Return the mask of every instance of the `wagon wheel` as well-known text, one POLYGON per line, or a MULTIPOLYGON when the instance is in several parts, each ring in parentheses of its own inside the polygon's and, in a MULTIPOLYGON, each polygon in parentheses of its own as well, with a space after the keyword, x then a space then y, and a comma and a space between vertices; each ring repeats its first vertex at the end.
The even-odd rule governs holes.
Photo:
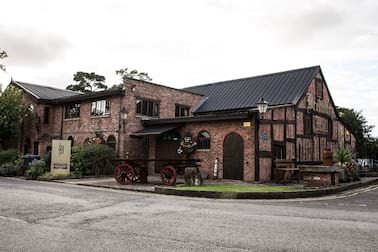
POLYGON ((17 173, 18 176, 24 176, 26 171, 26 166, 23 164, 19 166, 17 173))
POLYGON ((174 167, 170 165, 165 165, 161 170, 161 172, 160 173, 162 182, 164 185, 171 186, 176 184, 176 180, 177 176, 176 171, 174 167))
POLYGON ((133 167, 128 164, 121 164, 117 166, 114 173, 114 176, 116 180, 119 184, 124 185, 130 184, 133 180, 135 173, 133 167))
POLYGON ((140 172, 141 168, 138 164, 138 166, 135 166, 134 169, 134 174, 132 180, 132 182, 137 182, 139 181, 141 177, 140 172))

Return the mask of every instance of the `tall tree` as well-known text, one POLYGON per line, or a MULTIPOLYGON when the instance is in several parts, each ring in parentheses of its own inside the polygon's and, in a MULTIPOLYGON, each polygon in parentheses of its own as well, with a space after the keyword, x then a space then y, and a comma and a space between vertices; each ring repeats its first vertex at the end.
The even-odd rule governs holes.
POLYGON ((21 91, 10 84, 6 90, 0 94, 0 146, 4 139, 9 139, 16 135, 19 126, 23 118, 29 114, 29 109, 23 104, 21 91))
POLYGON ((2 62, 4 59, 8 57, 7 53, 5 52, 7 51, 5 51, 0 48, 0 61, 1 59, 0 65, 0 69, 4 71, 6 70, 5 66, 2 62))
POLYGON ((337 107, 338 114, 340 118, 343 122, 345 126, 349 129, 356 139, 357 149, 359 156, 361 156, 364 149, 365 149, 366 145, 371 137, 370 138, 370 134, 374 126, 370 125, 368 125, 366 118, 363 116, 362 111, 358 111, 354 109, 352 109, 341 107, 337 107))
POLYGON ((85 93, 90 93, 90 92, 106 90, 108 88, 105 84, 105 77, 101 75, 99 75, 93 72, 89 73, 80 71, 76 73, 75 72, 73 80, 77 83, 66 86, 66 90, 79 91, 85 93))
POLYGON ((116 70, 116 74, 120 76, 122 80, 124 80, 128 78, 137 79, 144 81, 152 81, 152 79, 148 74, 147 72, 138 72, 138 70, 134 69, 135 70, 130 70, 127 68, 121 68, 123 69, 116 70))

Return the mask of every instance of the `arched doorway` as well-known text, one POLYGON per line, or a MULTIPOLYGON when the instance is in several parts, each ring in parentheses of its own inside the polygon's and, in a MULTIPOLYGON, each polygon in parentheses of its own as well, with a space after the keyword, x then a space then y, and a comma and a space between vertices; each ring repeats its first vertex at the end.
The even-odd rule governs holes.
POLYGON ((230 133, 225 137, 223 145, 223 178, 226 179, 243 180, 244 154, 244 142, 242 138, 239 134, 235 133, 230 133))
POLYGON ((115 136, 111 135, 109 136, 108 136, 106 144, 111 148, 114 150, 116 150, 116 140, 115 136))

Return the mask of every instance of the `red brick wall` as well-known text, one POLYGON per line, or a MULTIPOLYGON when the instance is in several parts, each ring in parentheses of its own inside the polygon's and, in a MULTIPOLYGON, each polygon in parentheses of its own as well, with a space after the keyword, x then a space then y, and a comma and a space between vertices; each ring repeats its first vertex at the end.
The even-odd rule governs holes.
POLYGON ((142 129, 142 119, 148 119, 149 117, 136 114, 136 101, 137 97, 158 101, 160 105, 160 118, 170 118, 175 117, 175 104, 178 104, 190 106, 190 113, 197 107, 204 98, 203 96, 151 83, 134 80, 125 80, 125 98, 123 99, 122 106, 127 112, 127 118, 125 121, 125 127, 124 132, 121 137, 122 144, 124 149, 121 153, 121 157, 127 154, 129 158, 141 158, 145 157, 145 148, 143 148, 143 141, 140 139, 130 138, 130 134, 142 129))
MULTIPOLYGON (((254 181, 255 153, 254 124, 252 123, 251 127, 243 127, 243 121, 236 121, 203 122, 201 122, 188 124, 179 130, 181 136, 188 132, 195 138, 197 137, 198 133, 204 130, 210 134, 210 142, 211 150, 197 150, 193 157, 202 160, 200 169, 209 174, 213 179, 215 158, 218 158, 218 177, 223 178, 223 143, 226 136, 233 132, 238 134, 243 138, 244 144, 244 166, 243 179, 246 181, 254 181)), ((150 158, 155 158, 155 142, 156 138, 150 138, 150 158)), ((149 173, 154 172, 152 164, 149 171, 149 173)))

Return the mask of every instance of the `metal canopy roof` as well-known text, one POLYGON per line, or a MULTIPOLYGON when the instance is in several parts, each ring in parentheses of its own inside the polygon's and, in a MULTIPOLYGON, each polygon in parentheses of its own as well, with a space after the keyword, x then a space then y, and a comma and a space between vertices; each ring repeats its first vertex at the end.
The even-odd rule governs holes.
POLYGON ((208 98, 193 112, 197 114, 230 110, 235 110, 255 108, 262 95, 265 100, 269 102, 269 106, 293 104, 297 104, 307 89, 312 79, 321 71, 319 65, 311 67, 287 71, 252 77, 226 81, 185 88, 184 90, 205 95, 208 98))
POLYGON ((164 133, 177 128, 178 127, 180 126, 176 125, 167 125, 163 126, 161 125, 157 125, 159 126, 155 126, 149 127, 133 133, 130 135, 133 137, 137 137, 151 135, 160 135, 164 133))

